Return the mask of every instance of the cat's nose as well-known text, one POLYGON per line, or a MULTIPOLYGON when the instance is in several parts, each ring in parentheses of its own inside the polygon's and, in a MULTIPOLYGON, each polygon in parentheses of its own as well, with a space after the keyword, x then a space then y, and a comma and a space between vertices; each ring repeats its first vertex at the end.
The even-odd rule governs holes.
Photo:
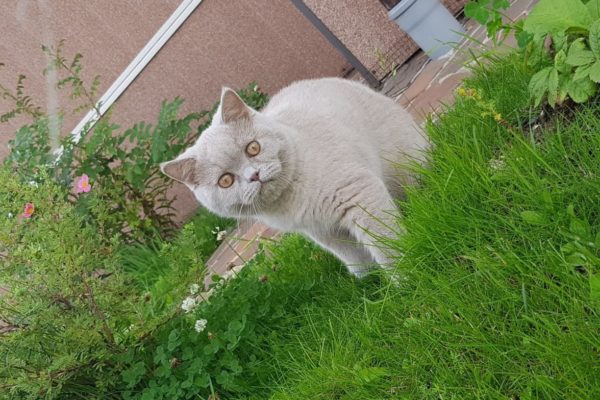
POLYGON ((260 181, 260 177, 259 170, 251 166, 246 166, 248 167, 245 167, 242 173, 242 176, 249 182, 255 182, 260 181))

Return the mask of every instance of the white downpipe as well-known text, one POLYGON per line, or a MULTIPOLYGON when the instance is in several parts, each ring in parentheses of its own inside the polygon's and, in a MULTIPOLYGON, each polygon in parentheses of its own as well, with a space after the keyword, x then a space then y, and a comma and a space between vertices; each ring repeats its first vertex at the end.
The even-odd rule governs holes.
POLYGON ((101 97, 97 104, 98 111, 95 109, 90 110, 71 132, 73 142, 78 142, 81 138, 84 128, 91 129, 93 126, 121 95, 148 64, 163 46, 186 20, 203 0, 183 0, 182 2, 150 40, 109 88, 101 97))

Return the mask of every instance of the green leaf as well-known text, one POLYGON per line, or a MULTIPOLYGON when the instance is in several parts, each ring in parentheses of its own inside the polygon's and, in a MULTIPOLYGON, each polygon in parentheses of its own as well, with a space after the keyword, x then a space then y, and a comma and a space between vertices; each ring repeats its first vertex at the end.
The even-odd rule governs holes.
POLYGON ((582 103, 588 100, 591 96, 595 94, 597 88, 595 83, 589 80, 585 79, 579 80, 572 80, 568 82, 567 87, 568 95, 577 103, 582 103))
POLYGON ((124 371, 121 374, 123 380, 129 387, 133 387, 140 381, 146 370, 145 365, 143 361, 140 361, 124 371))
POLYGON ((591 65, 585 65, 579 67, 575 70, 575 74, 573 76, 573 80, 577 80, 589 78, 590 73, 591 65))
POLYGON ((497 10, 504 9, 506 9, 510 7, 510 1, 508 0, 496 0, 492 3, 494 3, 493 7, 497 10))
POLYGON ((564 31, 560 31, 553 34, 552 35, 552 41, 553 47, 555 51, 562 51, 565 46, 566 48, 568 36, 567 35, 564 31))
POLYGON ((515 37, 517 40, 518 45, 520 49, 524 49, 533 39, 534 35, 529 32, 522 30, 516 33, 515 32, 515 37))
POLYGON ((555 69, 559 72, 563 73, 567 73, 569 72, 571 68, 566 62, 567 56, 565 50, 561 50, 556 53, 554 61, 555 69))
POLYGON ((524 29, 533 33, 551 33, 562 32, 573 28, 587 30, 593 20, 587 7, 579 0, 541 0, 533 9, 524 24, 524 29))
POLYGON ((157 389, 153 388, 145 388, 140 399, 143 400, 153 400, 157 398, 156 396, 157 394, 157 389))
POLYGON ((558 97, 559 81, 559 76, 558 71, 555 67, 549 74, 548 83, 548 102, 550 106, 554 108, 558 97))
POLYGON ((565 258, 566 263, 571 266, 581 266, 586 265, 588 261, 584 254, 583 254, 579 252, 574 252, 574 253, 567 255, 565 258))
POLYGON ((528 223, 532 225, 541 225, 545 224, 546 220, 545 220, 544 216, 537 212, 533 211, 522 211, 520 215, 523 220, 528 223))
POLYGON ((590 232, 590 227, 588 222, 583 220, 577 219, 572 219, 570 223, 570 231, 576 235, 586 240, 588 239, 591 233, 590 232))
POLYGON ((181 338, 177 329, 175 329, 169 334, 168 339, 167 347, 170 352, 171 352, 177 348, 178 348, 181 343, 181 338))
POLYGON ((216 340, 212 340, 210 343, 205 346, 204 347, 203 351, 205 355, 211 355, 216 353, 220 350, 221 346, 221 344, 216 340))
POLYGON ((380 367, 372 367, 360 368, 359 366, 355 366, 357 373, 358 377, 363 381, 367 383, 374 383, 379 381, 383 378, 391 375, 388 370, 384 368, 380 367))
POLYGON ((575 66, 580 66, 587 65, 593 62, 596 58, 592 52, 588 48, 583 38, 579 38, 572 43, 569 49, 567 58, 566 62, 570 65, 575 66))
POLYGON ((600 0, 590 0, 586 5, 590 13, 591 17, 595 20, 600 19, 600 0))
POLYGON ((464 6, 464 11, 465 15, 469 18, 474 19, 481 24, 486 24, 489 16, 489 11, 485 7, 480 4, 476 2, 470 2, 464 6))
POLYGON ((535 100, 535 105, 538 106, 541 102, 544 96, 548 90, 549 82, 549 74, 555 69, 551 67, 547 67, 536 73, 532 78, 529 84, 529 90, 532 96, 535 100))
POLYGON ((195 377, 194 381, 194 385, 198 387, 205 388, 209 387, 211 382, 210 379, 210 374, 206 372, 201 372, 199 375, 195 377))
POLYGON ((594 22, 590 28, 589 38, 589 42, 590 48, 596 57, 596 58, 600 59, 600 20, 594 22))
POLYGON ((597 83, 600 83, 600 60, 598 60, 590 67, 589 72, 589 78, 593 81, 597 83))

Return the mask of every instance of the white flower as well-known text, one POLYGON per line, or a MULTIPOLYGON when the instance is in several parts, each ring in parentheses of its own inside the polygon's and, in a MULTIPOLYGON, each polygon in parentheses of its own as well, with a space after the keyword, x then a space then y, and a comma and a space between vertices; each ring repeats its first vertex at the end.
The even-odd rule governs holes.
POLYGON ((506 167, 506 163, 503 156, 501 156, 497 159, 492 159, 489 161, 489 165, 490 169, 494 170, 494 171, 503 169, 506 167))
POLYGON ((203 331, 206 327, 207 323, 207 320, 205 319, 200 319, 195 322, 194 329, 199 333, 203 331))
POLYGON ((197 302, 195 298, 191 297, 186 297, 183 301, 181 305, 181 308, 187 313, 188 313, 194 309, 197 305, 197 302))
POLYGON ((226 232, 225 230, 221 230, 219 226, 216 226, 214 230, 210 230, 212 234, 216 235, 216 240, 218 241, 222 241, 224 238, 226 234, 226 232))
POLYGON ((200 288, 201 287, 197 284, 195 283, 191 285, 189 289, 191 295, 193 295, 197 294, 200 288))
POLYGON ((13 218, 14 214, 12 212, 8 212, 7 214, 7 218, 13 218))
POLYGON ((28 183, 30 186, 38 188, 37 187, 39 186, 37 182, 34 180, 29 181, 28 183))

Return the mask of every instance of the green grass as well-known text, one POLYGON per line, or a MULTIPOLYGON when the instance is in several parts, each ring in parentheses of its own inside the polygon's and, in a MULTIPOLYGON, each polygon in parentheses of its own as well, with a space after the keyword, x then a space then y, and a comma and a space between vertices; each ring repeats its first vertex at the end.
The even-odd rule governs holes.
POLYGON ((188 289, 189 284, 202 282, 205 272, 205 263, 218 246, 216 236, 213 232, 217 226, 221 229, 226 229, 232 226, 235 222, 217 216, 200 207, 193 218, 184 226, 182 230, 173 240, 169 242, 158 239, 152 242, 141 244, 126 244, 121 246, 118 251, 118 259, 127 277, 138 291, 146 293, 146 297, 150 303, 147 309, 153 312, 162 311, 177 302, 188 289))
MULTIPOLYGON (((531 73, 516 56, 489 60, 488 67, 479 66, 465 84, 468 89, 426 129, 434 144, 425 167, 416 167, 421 184, 411 189, 401 204, 399 222, 408 233, 384 244, 404 253, 397 270, 403 278, 397 286, 378 271, 362 280, 353 279, 336 259, 297 235, 287 235, 278 244, 270 244, 234 278, 190 313, 168 320, 132 352, 125 373, 134 383, 125 390, 134 398, 203 398, 272 400, 461 399, 598 399, 600 390, 600 101, 540 119, 540 110, 530 109, 527 88, 531 73), (193 325, 198 318, 207 320, 206 330, 196 333, 193 325)), ((153 248, 127 248, 123 254, 124 267, 138 287, 151 293, 153 313, 170 313, 186 295, 190 283, 199 281, 205 257, 216 244, 210 230, 221 224, 203 213, 195 223, 187 226, 173 243, 161 243, 153 248)))
POLYGON ((125 272, 129 274, 140 289, 147 290, 156 284, 156 282, 166 277, 170 277, 174 281, 173 277, 174 269, 190 270, 190 258, 197 259, 195 264, 201 263, 207 260, 216 249, 218 245, 214 232, 216 227, 226 229, 233 226, 234 222, 215 215, 200 207, 197 212, 186 225, 183 233, 174 238, 171 242, 163 241, 159 239, 149 243, 139 244, 126 244, 121 247, 119 253, 121 263, 125 272), (168 251, 175 247, 177 251, 168 251))
MULTIPOLYGON (((527 88, 530 72, 511 56, 478 70, 466 85, 477 90, 481 98, 461 98, 427 129, 435 145, 427 168, 420 169, 421 185, 411 190, 401 209, 400 221, 408 233, 389 244, 405 253, 397 268, 406 279, 397 288, 374 276, 358 282, 342 272, 341 266, 292 235, 275 248, 273 258, 262 257, 242 276, 240 286, 277 265, 278 269, 269 276, 292 270, 298 285, 310 285, 310 290, 300 292, 282 317, 261 328, 267 333, 253 364, 245 367, 261 378, 241 394, 222 393, 225 398, 284 399, 531 399, 600 399, 600 341, 599 290, 592 288, 600 273, 600 105, 597 101, 576 109, 573 119, 558 118, 532 132, 539 110, 529 110, 527 88), (302 264, 297 259, 321 257, 323 262, 302 264), (500 124, 489 113, 490 107, 504 116, 500 124)), ((234 304, 236 293, 229 293, 234 304)))

